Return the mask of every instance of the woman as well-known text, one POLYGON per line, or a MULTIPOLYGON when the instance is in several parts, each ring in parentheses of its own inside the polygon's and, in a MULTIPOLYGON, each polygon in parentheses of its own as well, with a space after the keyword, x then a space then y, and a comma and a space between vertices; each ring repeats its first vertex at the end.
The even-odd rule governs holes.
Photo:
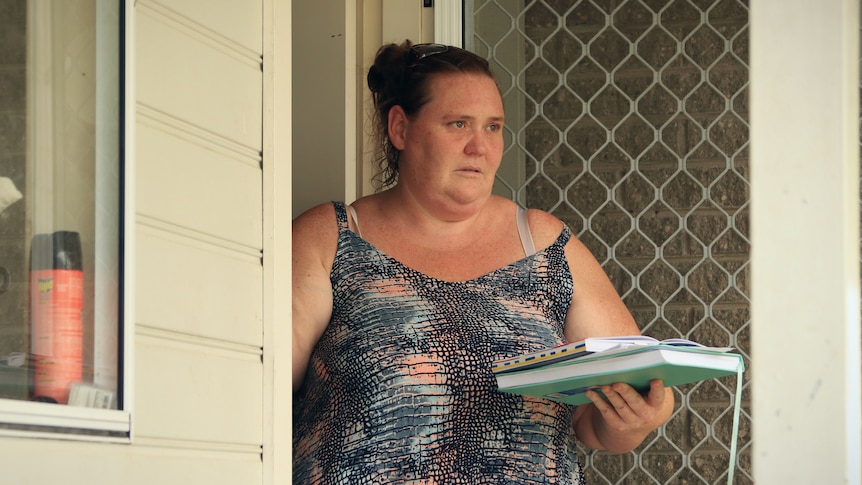
POLYGON ((646 396, 621 383, 588 393, 593 404, 576 407, 497 391, 491 361, 591 336, 639 334, 636 324, 595 258, 558 218, 540 210, 523 211, 512 201, 492 195, 493 179, 502 159, 504 114, 501 95, 485 60, 465 50, 434 44, 412 44, 382 46, 368 75, 385 156, 381 177, 387 189, 350 204, 321 204, 294 220, 293 276, 294 480, 298 483, 584 483, 576 452, 576 438, 590 448, 627 452, 668 419, 673 407, 672 391, 656 381, 646 396))

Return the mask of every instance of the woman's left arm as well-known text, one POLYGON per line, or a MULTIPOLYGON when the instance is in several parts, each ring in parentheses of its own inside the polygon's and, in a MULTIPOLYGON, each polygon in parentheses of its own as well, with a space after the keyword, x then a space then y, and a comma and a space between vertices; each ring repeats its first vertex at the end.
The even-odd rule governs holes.
MULTIPOLYGON (((649 433, 661 426, 669 419, 674 407, 674 396, 671 388, 664 387, 660 380, 652 381, 650 390, 643 395, 627 384, 619 383, 603 387, 600 393, 593 391, 586 392, 593 404, 582 405, 576 410, 573 424, 574 430, 580 441, 587 447, 619 453, 627 452, 637 447, 649 433)), ((605 272, 587 247, 574 236, 566 245, 565 250, 573 280, 573 297, 566 319, 566 337, 570 342, 590 337, 641 334, 636 323, 605 272)))

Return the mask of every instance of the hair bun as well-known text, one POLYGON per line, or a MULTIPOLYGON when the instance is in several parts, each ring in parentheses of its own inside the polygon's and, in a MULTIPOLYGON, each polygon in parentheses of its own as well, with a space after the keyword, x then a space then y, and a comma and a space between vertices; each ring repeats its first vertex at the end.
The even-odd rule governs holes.
POLYGON ((368 72, 367 77, 367 83, 371 92, 378 93, 383 91, 385 86, 385 77, 381 71, 375 66, 371 66, 368 72))

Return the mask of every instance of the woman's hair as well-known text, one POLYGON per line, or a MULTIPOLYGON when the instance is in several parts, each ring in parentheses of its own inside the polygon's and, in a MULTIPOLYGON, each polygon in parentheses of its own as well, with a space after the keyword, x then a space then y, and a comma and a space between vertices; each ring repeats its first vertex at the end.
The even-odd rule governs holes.
POLYGON ((409 117, 415 114, 429 101, 428 85, 433 75, 455 73, 482 74, 494 79, 487 60, 471 52, 457 47, 438 44, 413 44, 407 39, 401 44, 390 44, 382 46, 377 52, 374 62, 367 73, 367 82, 374 102, 373 131, 382 152, 377 158, 378 169, 373 181, 380 187, 391 186, 398 178, 400 151, 393 146, 388 134, 388 120, 391 107, 400 106, 409 117))

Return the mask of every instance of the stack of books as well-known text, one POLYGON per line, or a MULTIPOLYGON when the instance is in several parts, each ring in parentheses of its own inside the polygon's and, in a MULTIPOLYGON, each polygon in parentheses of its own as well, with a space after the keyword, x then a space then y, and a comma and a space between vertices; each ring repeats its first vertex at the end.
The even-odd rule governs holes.
POLYGON ((651 337, 636 335, 619 337, 591 338, 511 358, 494 361, 492 368, 500 391, 543 398, 575 405, 591 402, 585 394, 588 389, 598 390, 602 386, 624 381, 641 392, 648 391, 651 380, 660 379, 668 387, 742 373, 743 359, 730 348, 707 347, 689 340, 681 339, 657 340, 651 337))

